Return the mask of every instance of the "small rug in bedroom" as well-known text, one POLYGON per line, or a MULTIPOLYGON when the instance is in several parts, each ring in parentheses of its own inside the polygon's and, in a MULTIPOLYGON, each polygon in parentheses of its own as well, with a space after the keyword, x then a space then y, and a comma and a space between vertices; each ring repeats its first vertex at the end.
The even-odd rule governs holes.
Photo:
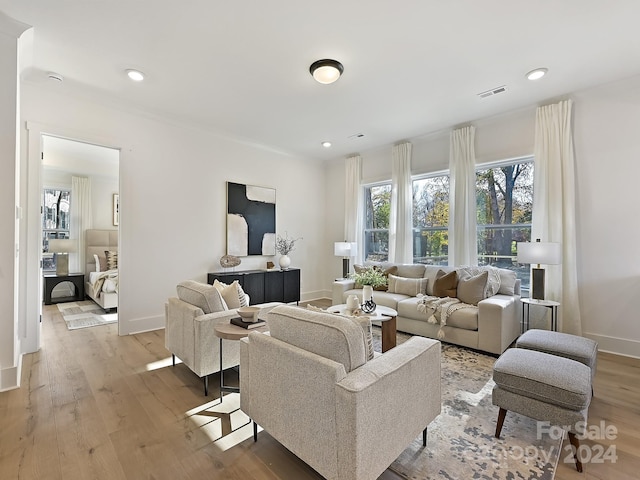
MULTIPOLYGON (((422 436, 412 442, 388 469, 408 480, 457 479, 520 479, 553 480, 559 458, 562 439, 552 439, 545 433, 538 438, 536 421, 511 412, 507 413, 500 439, 494 438, 498 408, 492 405, 491 392, 493 387, 492 368, 497 358, 443 342, 441 361, 442 412, 429 426, 427 448, 422 447, 422 436)), ((374 349, 380 352, 380 329, 374 327, 374 349)), ((398 332, 397 343, 405 342, 411 336, 398 332)))
POLYGON ((118 316, 117 312, 106 313, 101 307, 92 301, 88 301, 59 303, 57 306, 63 317, 69 330, 72 330, 118 322, 118 316))

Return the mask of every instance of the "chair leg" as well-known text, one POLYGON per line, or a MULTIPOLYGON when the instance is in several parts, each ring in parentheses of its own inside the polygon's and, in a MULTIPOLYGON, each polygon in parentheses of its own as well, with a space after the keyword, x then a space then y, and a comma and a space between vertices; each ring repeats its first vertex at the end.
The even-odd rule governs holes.
POLYGON ((252 420, 253 426, 253 434, 254 442, 257 442, 257 436, 258 432, 257 430, 257 426, 256 422, 252 420))
POLYGON ((574 450, 574 457, 577 471, 581 473, 583 470, 582 464, 578 456, 580 443, 579 445, 579 440, 574 433, 570 432, 568 432, 569 439, 572 446, 574 450))
POLYGON ((423 441, 423 447, 426 447, 427 443, 427 428, 425 428, 422 433, 423 441))
POLYGON ((507 411, 506 409, 500 408, 497 422, 495 436, 496 438, 500 438, 500 435, 506 415, 507 411))
POLYGON ((205 375, 203 378, 204 384, 204 388, 205 396, 208 396, 208 375, 205 375))

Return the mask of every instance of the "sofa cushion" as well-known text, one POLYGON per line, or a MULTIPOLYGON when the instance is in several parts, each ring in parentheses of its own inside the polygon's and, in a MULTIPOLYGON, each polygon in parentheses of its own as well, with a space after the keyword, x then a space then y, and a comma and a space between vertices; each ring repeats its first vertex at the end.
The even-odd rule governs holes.
POLYGON ((428 279, 426 295, 434 296, 433 288, 438 275, 438 272, 441 271, 448 273, 455 270, 453 267, 434 265, 426 265, 425 268, 424 278, 428 279))
POLYGON ((185 302, 198 307, 202 309, 203 313, 207 314, 227 310, 226 306, 217 288, 212 285, 205 284, 191 280, 187 280, 179 283, 176 287, 178 298, 185 302))
POLYGON ((267 321, 271 336, 285 342, 342 364, 347 373, 363 365, 367 360, 367 353, 365 349, 365 337, 363 329, 359 324, 346 317, 329 313, 312 311, 307 309, 293 306, 283 305, 271 310, 267 316, 267 321))
POLYGON ((397 276, 401 277, 410 278, 423 278, 425 270, 425 265, 421 264, 397 264, 397 276))
POLYGON ((515 295, 515 287, 517 279, 517 275, 514 271, 502 268, 498 268, 498 273, 500 277, 500 286, 498 292, 500 294, 511 295, 515 295))
POLYGON ((467 276, 459 280, 457 290, 457 297, 461 302, 477 306, 478 302, 486 298, 485 293, 486 285, 489 274, 488 270, 472 277, 467 276))
POLYGON ((442 270, 439 270, 437 276, 436 280, 434 281, 433 292, 433 296, 456 298, 457 296, 457 286, 458 280, 456 271, 446 273, 442 270))
POLYGON ((428 281, 429 280, 423 277, 419 278, 407 278, 394 275, 389 275, 388 293, 398 293, 410 296, 416 296, 419 294, 425 294, 428 281))
POLYGON ((447 326, 474 331, 478 330, 478 310, 471 308, 461 308, 453 311, 447 318, 447 326))
POLYGON ((496 268, 489 266, 464 266, 456 269, 459 280, 466 277, 474 277, 484 272, 487 272, 487 281, 485 287, 484 298, 487 298, 498 293, 500 286, 500 276, 496 268))
POLYGON ((342 316, 351 320, 360 326, 363 330, 364 334, 365 348, 367 360, 370 360, 374 358, 373 336, 372 331, 372 326, 370 316, 366 315, 361 315, 357 316, 339 313, 329 312, 326 310, 308 303, 307 308, 312 311, 328 313, 342 316))

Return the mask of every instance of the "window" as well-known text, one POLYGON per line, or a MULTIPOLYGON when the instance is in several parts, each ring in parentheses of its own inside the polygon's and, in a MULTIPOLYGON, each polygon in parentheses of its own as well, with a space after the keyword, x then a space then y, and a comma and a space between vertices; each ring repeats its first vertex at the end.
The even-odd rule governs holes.
POLYGON ((516 264, 516 242, 530 241, 533 199, 533 158, 529 157, 508 163, 497 164, 477 170, 476 177, 477 231, 478 264, 489 265, 514 270, 522 282, 522 289, 529 290, 529 266, 516 264))
POLYGON ((49 242, 50 239, 69 239, 70 215, 70 191, 66 190, 50 189, 44 189, 43 194, 42 220, 43 238, 43 270, 48 271, 56 271, 56 259, 54 254, 48 252, 49 242))
POLYGON ((448 264, 448 234, 449 212, 449 176, 440 174, 413 179, 412 185, 413 197, 413 262, 418 263, 444 265, 448 264))
POLYGON ((387 183, 365 186, 364 202, 365 206, 364 259, 367 261, 388 261, 389 241, 390 205, 391 195, 391 182, 387 183))

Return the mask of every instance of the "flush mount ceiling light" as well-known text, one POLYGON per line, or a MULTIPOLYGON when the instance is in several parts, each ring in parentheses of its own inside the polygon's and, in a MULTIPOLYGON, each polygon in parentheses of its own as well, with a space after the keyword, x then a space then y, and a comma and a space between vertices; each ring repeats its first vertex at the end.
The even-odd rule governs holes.
POLYGON ((328 148, 332 146, 331 142, 327 141, 322 142, 321 144, 324 148, 328 148))
POLYGON ((335 82, 340 77, 344 70, 343 65, 338 61, 330 59, 322 59, 312 63, 309 70, 315 80, 322 84, 329 84, 335 82))
POLYGON ((531 71, 526 74, 526 78, 530 80, 537 80, 541 78, 548 72, 548 68, 538 68, 531 71))
POLYGON ((137 70, 131 69, 127 69, 126 72, 128 77, 132 80, 138 82, 144 80, 144 74, 141 72, 137 70))

